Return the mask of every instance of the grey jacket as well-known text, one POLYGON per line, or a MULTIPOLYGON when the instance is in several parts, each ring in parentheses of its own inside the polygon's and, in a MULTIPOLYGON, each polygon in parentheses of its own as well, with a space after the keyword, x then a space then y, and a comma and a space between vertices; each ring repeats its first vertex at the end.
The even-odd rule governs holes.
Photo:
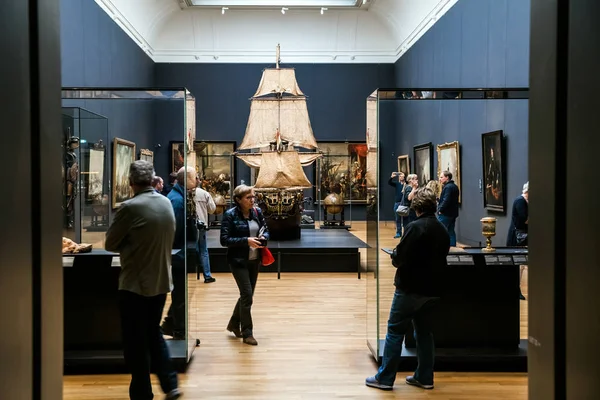
POLYGON ((169 200, 149 187, 123 203, 117 213, 106 235, 106 250, 120 253, 121 269, 119 280, 119 290, 126 290, 144 296, 154 296, 167 293, 172 290, 171 265, 171 252, 176 227, 173 209, 169 200))

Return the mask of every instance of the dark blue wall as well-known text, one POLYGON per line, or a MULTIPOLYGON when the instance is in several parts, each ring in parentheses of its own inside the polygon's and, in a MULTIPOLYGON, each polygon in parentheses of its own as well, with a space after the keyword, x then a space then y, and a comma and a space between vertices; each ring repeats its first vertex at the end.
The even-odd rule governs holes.
MULTIPOLYGON (((92 0, 60 0, 62 87, 152 87, 154 83, 154 63, 124 31, 92 0)), ((154 105, 152 101, 122 100, 93 100, 83 101, 65 100, 62 105, 68 107, 81 107, 104 116, 108 118, 108 132, 109 150, 108 170, 112 172, 112 140, 116 137, 136 142, 137 157, 141 148, 153 149, 155 140, 154 135, 154 105)), ((81 132, 82 138, 96 136, 96 131, 81 132)))
POLYGON ((62 87, 86 86, 121 87, 151 87, 154 83, 154 63, 124 31, 92 0, 60 0, 62 87))
MULTIPOLYGON (((427 100, 411 101, 392 101, 394 111, 385 111, 394 114, 395 125, 388 129, 396 132, 392 147, 396 152, 382 150, 382 157, 393 159, 392 167, 398 155, 409 154, 413 164, 413 146, 430 141, 434 144, 434 174, 437 169, 436 145, 457 140, 461 146, 461 168, 462 198, 461 213, 457 223, 457 234, 460 242, 475 246, 482 240, 480 218, 488 215, 498 217, 496 244, 504 244, 509 222, 512 200, 521 193, 522 184, 528 180, 528 100, 499 100, 479 101, 465 100, 437 101, 427 100), (483 195, 479 189, 479 180, 482 176, 481 133, 502 129, 507 138, 507 200, 509 211, 506 216, 488 213, 483 207, 483 195)), ((530 0, 459 0, 395 65, 395 87, 414 88, 428 88, 527 87, 529 64, 529 32, 530 0)), ((392 217, 385 214, 393 205, 393 192, 386 188, 382 193, 384 220, 392 217)))
POLYGON ((424 34, 410 50, 395 63, 395 87, 475 88, 480 87, 528 87, 529 54, 530 0, 459 0, 429 31, 424 34))

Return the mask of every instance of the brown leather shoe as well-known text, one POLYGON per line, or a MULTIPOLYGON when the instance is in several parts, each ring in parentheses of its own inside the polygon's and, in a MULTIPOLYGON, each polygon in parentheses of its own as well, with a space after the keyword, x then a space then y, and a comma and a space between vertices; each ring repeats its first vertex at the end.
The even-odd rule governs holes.
POLYGON ((242 338, 242 334, 240 329, 238 328, 236 328, 230 327, 228 325, 227 329, 228 331, 233 333, 237 338, 242 338))
POLYGON ((250 336, 245 338, 244 337, 243 342, 246 344, 250 345, 254 345, 255 346, 259 344, 253 336, 250 336))

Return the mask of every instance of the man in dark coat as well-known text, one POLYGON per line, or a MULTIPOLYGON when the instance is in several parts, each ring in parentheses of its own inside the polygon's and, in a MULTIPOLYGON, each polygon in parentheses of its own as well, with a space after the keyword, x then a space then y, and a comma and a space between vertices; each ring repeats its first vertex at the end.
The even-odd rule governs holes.
POLYGON ((459 214, 458 208, 459 200, 459 189, 452 179, 454 175, 449 171, 443 171, 440 176, 439 180, 443 187, 440 197, 438 207, 438 219, 446 228, 450 237, 450 246, 456 246, 455 222, 459 214))

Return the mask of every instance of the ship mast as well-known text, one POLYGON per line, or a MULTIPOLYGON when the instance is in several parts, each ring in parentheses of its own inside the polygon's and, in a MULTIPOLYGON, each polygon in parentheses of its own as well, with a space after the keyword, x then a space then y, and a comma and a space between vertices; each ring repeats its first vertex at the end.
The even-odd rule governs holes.
MULTIPOLYGON (((276 150, 280 153, 283 149, 283 145, 281 141, 280 129, 281 125, 281 101, 279 101, 278 104, 278 126, 276 132, 276 150)), ((279 69, 280 57, 280 44, 278 43, 276 47, 276 69, 280 70, 279 69)), ((276 97, 280 100, 282 99, 283 95, 283 91, 276 93, 276 97)))

